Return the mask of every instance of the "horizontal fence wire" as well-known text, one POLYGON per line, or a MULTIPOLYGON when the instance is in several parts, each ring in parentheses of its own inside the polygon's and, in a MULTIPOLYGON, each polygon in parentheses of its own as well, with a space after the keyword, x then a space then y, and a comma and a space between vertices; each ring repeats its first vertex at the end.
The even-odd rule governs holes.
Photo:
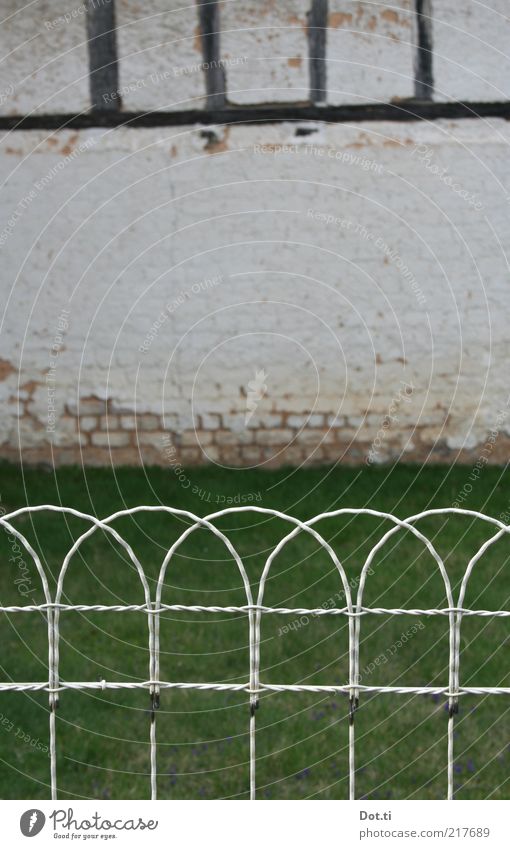
MULTIPOLYGON (((245 692, 251 695, 257 695, 267 692, 279 692, 340 693, 351 694, 352 685, 316 685, 259 683, 256 690, 252 690, 249 683, 233 684, 214 682, 169 682, 159 681, 109 682, 101 680, 84 682, 70 682, 60 681, 57 687, 51 687, 48 682, 12 682, 0 684, 0 691, 41 691, 56 693, 68 690, 118 690, 149 689, 157 687, 164 689, 190 689, 219 691, 245 692)), ((492 695, 510 695, 510 687, 459 687, 454 693, 450 693, 448 687, 430 686, 372 686, 358 684, 357 689, 362 692, 373 693, 432 695, 459 696, 464 694, 473 695, 487 694, 492 695)))
POLYGON ((0 613, 9 613, 32 612, 51 610, 82 612, 141 612, 154 614, 166 612, 220 613, 240 614, 257 611, 264 614, 328 616, 326 615, 343 615, 354 618, 363 616, 367 614, 382 615, 448 615, 452 613, 484 617, 510 617, 510 610, 475 610, 459 607, 426 609, 428 608, 380 608, 364 607, 359 610, 350 611, 346 608, 290 608, 268 607, 255 605, 233 606, 167 605, 163 604, 156 608, 151 608, 145 605, 80 605, 51 603, 47 604, 4 607, 0 606, 0 613))
POLYGON ((230 507, 201 518, 188 511, 165 506, 141 506, 119 511, 101 519, 74 509, 53 505, 39 505, 20 509, 0 517, 0 524, 21 543, 34 562, 41 581, 45 601, 41 604, 0 606, 0 614, 43 613, 47 620, 48 646, 48 680, 36 682, 9 681, 0 683, 0 692, 47 692, 49 697, 50 779, 52 799, 57 799, 57 755, 56 714, 60 693, 67 691, 146 690, 151 698, 150 733, 150 782, 152 799, 157 799, 157 712, 161 690, 227 691, 245 693, 249 702, 249 777, 250 799, 256 799, 256 711, 261 695, 274 692, 344 694, 349 698, 349 799, 355 799, 356 746, 355 741, 355 716, 361 694, 420 695, 443 695, 448 701, 447 766, 447 799, 453 799, 454 729, 459 700, 464 695, 510 695, 510 687, 468 687, 460 685, 460 643, 461 621, 464 616, 497 618, 510 616, 510 610, 475 610, 465 607, 466 588, 474 567, 489 548, 510 531, 510 527, 485 514, 460 508, 433 508, 402 520, 388 513, 365 508, 344 508, 319 514, 305 522, 276 510, 254 506, 230 507), (441 686, 369 686, 360 684, 360 637, 362 619, 370 615, 447 616, 449 621, 449 649, 448 682, 441 686), (147 616, 149 651, 149 675, 146 681, 69 681, 60 679, 59 668, 60 616, 61 612, 142 613, 147 616), (349 679, 345 684, 311 685, 296 683, 272 684, 260 680, 260 634, 262 617, 269 614, 347 617, 349 637, 349 679), (243 683, 163 681, 160 675, 160 616, 164 613, 236 614, 247 617, 249 637, 249 678, 243 683), (403 530, 410 532, 430 552, 443 580, 447 606, 438 608, 388 608, 363 606, 363 597, 366 581, 376 554, 395 534, 403 530), (163 604, 162 597, 167 569, 183 542, 198 529, 205 528, 220 540, 237 565, 246 596, 247 605, 227 606, 163 604), (330 557, 339 575, 346 602, 343 608, 305 608, 269 607, 263 603, 266 582, 274 559, 290 541, 303 532, 311 536, 330 557), (117 605, 65 604, 62 600, 65 575, 72 559, 83 543, 98 529, 105 531, 120 545, 139 575, 145 600, 143 604, 117 605), (445 565, 432 543, 415 525, 420 519, 451 514, 479 519, 494 527, 495 532, 469 560, 455 602, 445 565), (151 595, 146 574, 132 548, 112 525, 115 520, 142 512, 158 512, 185 519, 191 522, 168 550, 161 565, 154 600, 151 595), (50 594, 48 579, 39 556, 24 535, 12 523, 15 518, 44 511, 71 515, 89 522, 90 526, 74 543, 65 556, 58 577, 54 598, 50 594), (213 524, 216 519, 236 513, 252 513, 283 520, 294 527, 272 549, 265 563, 255 598, 242 559, 227 535, 213 524), (342 516, 370 516, 390 521, 393 525, 372 548, 362 568, 355 603, 344 568, 335 551, 314 527, 322 520, 342 516))

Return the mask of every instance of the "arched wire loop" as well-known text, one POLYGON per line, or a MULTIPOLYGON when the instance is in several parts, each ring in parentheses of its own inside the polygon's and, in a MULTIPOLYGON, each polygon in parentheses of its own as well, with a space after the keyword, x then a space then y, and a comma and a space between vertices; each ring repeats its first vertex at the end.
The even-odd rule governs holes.
MULTIPOLYGON (((198 529, 204 527, 213 532, 225 545, 230 554, 235 561, 242 579, 248 605, 249 647, 250 679, 249 677, 250 701, 250 798, 255 799, 255 711, 257 704, 255 666, 256 661, 255 636, 255 614, 253 608, 253 597, 248 576, 241 558, 229 539, 211 523, 211 519, 217 518, 230 512, 229 508, 201 519, 193 516, 194 525, 188 527, 174 543, 166 554, 161 567, 156 592, 156 608, 160 608, 165 577, 168 565, 175 553, 186 539, 198 529)), ((159 659, 159 614, 156 614, 156 639, 157 643, 155 677, 158 681, 160 668, 159 659)), ((191 518, 193 514, 187 514, 191 518)))
MULTIPOLYGON (((62 595, 64 578, 71 558, 83 543, 87 539, 99 528, 108 532, 125 550, 137 570, 144 589, 145 603, 148 609, 149 651, 149 682, 159 681, 159 612, 155 613, 151 602, 149 586, 142 566, 131 547, 110 524, 117 519, 143 512, 157 512, 188 519, 210 530, 225 543, 229 551, 236 561, 245 585, 249 589, 249 583, 241 560, 228 538, 212 525, 188 511, 161 505, 139 506, 118 511, 102 520, 89 517, 94 524, 77 539, 64 560, 59 577, 55 602, 59 605, 62 595)), ((151 764, 151 799, 157 799, 157 761, 156 710, 159 706, 160 687, 152 683, 149 688, 151 696, 150 754, 151 764)), ((165 575, 166 567, 162 566, 157 586, 155 607, 157 611, 161 603, 161 575, 165 575)), ((57 625, 56 656, 56 667, 58 671, 58 624, 57 625)), ((73 511, 75 515, 85 519, 86 515, 73 511)), ((247 597, 248 605, 252 604, 251 592, 247 597)), ((56 618, 58 622, 59 609, 56 608, 56 618)), ((185 538, 186 530, 179 539, 185 538)), ((175 549, 179 546, 175 544, 170 550, 175 549)), ((171 558, 167 555, 164 562, 171 558)), ((58 687, 58 676, 55 683, 58 687)))
POLYGON ((453 692, 458 692, 460 688, 460 632, 462 616, 469 612, 463 609, 466 591, 469 579, 475 566, 488 549, 506 534, 510 532, 510 526, 506 525, 499 520, 476 511, 453 507, 426 511, 409 518, 408 521, 416 521, 426 516, 451 513, 479 519, 495 526, 499 529, 494 536, 485 541, 477 552, 469 561, 461 583, 457 604, 458 609, 455 615, 455 644, 456 648, 454 660, 454 687, 453 692))
MULTIPOLYGON (((360 574, 356 605, 356 610, 360 611, 363 606, 363 597, 367 576, 377 554, 393 536, 403 529, 412 533, 417 539, 423 543, 435 561, 438 567, 445 586, 445 592, 449 608, 454 608, 454 604, 450 581, 442 559, 429 539, 412 525, 410 520, 401 520, 390 514, 375 511, 371 511, 366 514, 386 519, 393 522, 395 526, 389 529, 370 551, 366 559, 360 574)), ((449 687, 453 687, 453 666, 455 653, 454 634, 454 613, 449 613, 450 633, 450 674, 449 687)), ((356 626, 356 681, 359 682, 359 645, 361 625, 361 620, 357 617, 356 626)))
MULTIPOLYGON (((250 717, 250 799, 256 799, 256 773, 255 736, 256 724, 255 711, 258 706, 258 695, 260 687, 260 632, 263 600, 266 580, 273 562, 277 555, 289 541, 302 531, 306 532, 328 553, 341 577, 347 605, 347 611, 352 614, 353 610, 350 590, 345 571, 333 549, 321 535, 310 526, 310 524, 277 510, 255 506, 241 506, 211 514, 207 518, 211 521, 227 512, 232 513, 252 512, 277 518, 290 522, 296 526, 291 532, 278 543, 266 560, 260 579, 254 623, 254 627, 250 629, 252 638, 250 642, 250 654, 252 659, 250 663, 250 690, 254 692, 250 717)), ((348 620, 349 636, 349 665, 351 677, 351 649, 354 623, 351 615, 348 620)))
MULTIPOLYGON (((261 576, 257 604, 262 606, 266 580, 274 559, 287 543, 299 534, 303 530, 310 534, 330 556, 341 578, 346 602, 347 610, 350 615, 348 619, 349 649, 349 682, 351 686, 354 682, 353 651, 355 629, 355 621, 352 615, 353 609, 350 588, 345 571, 336 553, 329 544, 312 526, 314 520, 303 523, 289 517, 285 517, 298 525, 296 526, 276 547, 268 557, 261 576)), ((257 660, 257 677, 260 666, 260 630, 261 612, 257 609, 256 632, 257 660)), ((349 797, 353 800, 355 791, 354 784, 354 760, 349 768, 349 797)), ((353 690, 351 689, 349 693, 350 738, 352 733, 353 719, 353 690)), ((351 762, 351 754, 353 747, 349 745, 349 759, 351 762)), ((281 518, 284 514, 279 514, 281 518)))
MULTIPOLYGON (((162 603, 162 596, 167 568, 174 555, 189 536, 199 529, 204 528, 210 531, 223 542, 228 551, 238 568, 242 580, 248 607, 253 608, 253 598, 250 583, 242 560, 238 553, 227 536, 212 524, 209 517, 200 518, 187 511, 179 511, 179 514, 193 521, 193 525, 188 526, 174 542, 167 552, 160 568, 156 590, 156 608, 160 610, 162 603)), ((156 643, 157 647, 154 672, 155 680, 159 680, 160 665, 159 658, 159 614, 156 614, 156 643)), ((249 622, 254 612, 249 609, 249 622)), ((228 511, 228 509, 220 514, 215 514, 213 518, 228 511)))
MULTIPOLYGON (((462 614, 467 587, 469 579, 475 566, 487 551, 491 547, 505 535, 510 531, 510 526, 503 526, 489 539, 483 543, 479 550, 470 560, 466 568, 460 587, 457 605, 459 609, 455 617, 455 631, 456 647, 454 669, 454 691, 458 692, 460 688, 460 637, 462 614)), ((449 763, 451 763, 451 792, 453 797, 453 716, 450 722, 452 728, 452 732, 449 736, 449 741, 451 748, 451 753, 449 753, 449 763)))
MULTIPOLYGON (((126 552, 136 568, 143 587, 146 605, 150 608, 151 603, 149 588, 143 568, 129 545, 115 529, 111 528, 108 524, 112 517, 102 521, 91 515, 75 509, 58 506, 46 505, 39 505, 32 507, 26 507, 9 514, 10 519, 25 513, 33 513, 45 510, 73 516, 92 523, 92 527, 83 533, 75 542, 64 558, 59 574, 55 596, 55 605, 59 605, 62 597, 64 579, 71 559, 84 541, 99 527, 111 535, 122 547, 126 552)), ((49 671, 50 705, 52 709, 50 713, 50 749, 51 771, 51 794, 54 801, 57 797, 55 710, 58 706, 59 678, 59 637, 60 611, 59 607, 54 607, 51 611, 51 628, 49 632, 49 671)), ((150 613, 148 615, 149 641, 153 644, 153 624, 150 613)), ((47 602, 51 602, 48 585, 46 581, 47 597, 47 602)))
MULTIPOLYGON (((462 580, 459 592, 458 605, 459 611, 456 615, 456 624, 457 644, 460 648, 460 632, 463 606, 468 583, 470 577, 475 566, 482 557, 487 551, 491 547, 504 536, 510 532, 510 526, 506 526, 498 531, 495 535, 485 542, 469 562, 462 580)), ((455 676, 455 686, 458 690, 460 686, 460 649, 456 657, 455 676)))
MULTIPOLYGON (((481 513, 461 508, 450 507, 425 510, 407 518, 404 523, 411 528, 413 523, 425 518, 438 515, 463 515, 483 520, 498 527, 499 531, 489 540, 484 543, 468 564, 461 585, 457 606, 454 603, 449 580, 442 559, 439 565, 447 593, 448 605, 452 611, 449 615, 450 635, 449 683, 448 756, 447 779, 447 799, 452 800, 454 793, 454 718, 458 710, 458 703, 460 692, 460 630, 464 599, 468 580, 473 568, 485 551, 505 533, 510 529, 498 520, 481 513)), ((398 532, 399 528, 393 528, 379 541, 371 552, 362 572, 358 594, 357 609, 362 608, 362 593, 369 566, 376 553, 389 538, 398 532)), ((427 546, 435 558, 433 547, 429 544, 427 546)), ((358 620, 358 647, 360 622, 358 620)))
MULTIPOLYGON (((384 514, 375 512, 376 514, 396 523, 394 527, 388 530, 385 534, 371 550, 361 571, 356 606, 357 612, 362 609, 363 594, 367 576, 376 555, 390 539, 402 529, 408 530, 424 544, 436 562, 445 586, 448 606, 451 610, 454 606, 451 584, 442 559, 428 538, 419 531, 411 524, 413 518, 402 521, 389 514, 384 514)), ((453 714, 455 709, 456 699, 452 694, 458 692, 455 688, 455 658, 457 654, 456 647, 455 614, 450 612, 449 617, 449 718, 448 751, 447 786, 447 799, 453 799, 453 714)), ((359 666, 361 621, 358 617, 356 624, 355 656, 356 680, 359 684, 359 666)))
MULTIPOLYGON (((48 673, 50 690, 49 695, 49 704, 50 708, 49 721, 50 777, 52 799, 56 798, 56 761, 56 742, 55 709, 58 703, 58 693, 51 691, 56 682, 52 679, 53 662, 55 641, 55 626, 54 622, 55 612, 52 608, 48 606, 45 612, 47 621, 48 645, 48 673)), ((47 606, 51 604, 51 596, 46 575, 38 555, 24 535, 10 524, 9 520, 16 517, 20 511, 15 511, 0 517, 0 524, 8 530, 25 548, 34 561, 38 573, 40 577, 44 596, 47 606)), ((23 508, 23 512, 30 508, 23 508)))
MULTIPOLYGON (((365 515, 392 521, 396 526, 388 531, 385 536, 371 550, 362 569, 359 581, 357 599, 355 610, 356 616, 350 618, 353 628, 350 638, 350 669, 349 682, 351 686, 350 701, 349 746, 349 796, 351 800, 355 798, 355 730, 354 721, 355 711, 359 704, 359 672, 360 636, 363 592, 366 579, 371 564, 377 552, 387 538, 402 528, 407 529, 426 546, 438 565, 445 583, 449 605, 453 607, 449 580, 442 560, 432 544, 425 536, 405 520, 401 520, 391 514, 367 508, 341 508, 337 510, 327 512, 308 521, 307 525, 312 525, 321 520, 346 515, 360 516, 365 515)), ((450 616, 451 623, 449 639, 453 640, 453 624, 450 616)))
MULTIPOLYGON (((249 581, 242 560, 229 539, 222 532, 209 522, 207 518, 203 519, 188 511, 162 506, 150 508, 150 512, 164 512, 191 520, 194 524, 189 526, 172 545, 165 556, 161 565, 156 590, 154 625, 154 644, 151 653, 151 680, 159 682, 160 674, 160 609, 165 576, 168 565, 175 553, 184 541, 198 528, 205 528, 210 531, 223 542, 238 567, 243 582, 248 606, 253 607, 253 601, 249 581)), ((157 754, 155 713, 153 708, 151 728, 151 799, 157 799, 157 754)), ((154 689, 154 708, 159 708, 160 688, 157 684, 154 689)), ((253 612, 251 608, 248 615, 250 638, 250 657, 251 655, 251 635, 253 627, 253 612)))
MULTIPOLYGON (((60 606, 64 587, 64 581, 72 558, 81 547, 84 542, 99 528, 109 534, 124 550, 135 567, 141 582, 146 606, 150 609, 151 604, 150 591, 146 576, 142 566, 131 547, 117 531, 108 524, 112 517, 102 520, 91 517, 93 525, 77 539, 64 558, 59 575, 55 597, 55 604, 60 606)), ((59 646, 58 639, 55 648, 55 668, 56 682, 58 686, 59 646)), ((153 631, 152 617, 149 611, 148 618, 149 640, 153 631)), ((55 611, 55 620, 58 630, 60 610, 58 606, 55 611)), ((79 518, 85 518, 84 514, 79 518)))
MULTIPOLYGON (((277 510, 255 506, 243 506, 229 508, 210 514, 185 531, 168 552, 161 570, 157 594, 157 608, 161 606, 161 592, 167 565, 176 550, 188 536, 205 523, 209 526, 212 521, 225 515, 248 512, 260 514, 282 519, 296 525, 292 532, 279 543, 267 559, 261 576, 255 612, 249 611, 250 641, 250 679, 249 683, 250 697, 250 798, 254 799, 256 794, 255 717, 260 686, 259 674, 260 666, 260 637, 261 609, 266 579, 273 560, 286 543, 302 530, 311 535, 328 552, 341 576, 348 605, 347 610, 352 613, 352 604, 348 582, 344 569, 334 551, 324 539, 304 522, 277 510)), ((241 560, 231 547, 231 544, 226 537, 227 546, 235 558, 241 573, 247 596, 248 605, 253 606, 253 599, 248 578, 241 560)), ((353 620, 349 617, 349 630, 353 629, 353 620)), ((157 677, 159 681, 159 667, 157 677)))
POLYGON ((149 691, 151 698, 150 753, 151 798, 157 798, 156 729, 156 711, 162 689, 194 689, 200 691, 235 691, 248 693, 250 706, 250 798, 254 799, 256 786, 255 713, 260 692, 277 692, 344 693, 349 697, 349 796, 355 799, 355 750, 354 717, 360 693, 419 694, 443 694, 449 699, 448 742, 448 798, 453 798, 453 726, 459 696, 466 692, 474 695, 495 694, 510 696, 509 687, 460 687, 460 629, 462 616, 509 617, 510 610, 464 610, 467 585, 473 569, 489 548, 510 531, 510 527, 485 514, 460 508, 430 509, 402 520, 388 513, 367 508, 343 508, 323 513, 304 522, 278 510, 250 505, 226 508, 201 518, 188 511, 163 505, 141 506, 120 510, 103 519, 74 509, 55 505, 38 505, 33 507, 24 507, 0 517, 0 524, 22 544, 34 562, 42 583, 45 603, 0 608, 4 613, 37 612, 46 614, 48 626, 48 682, 0 682, 0 691, 26 692, 45 691, 49 694, 50 771, 52 799, 57 799, 55 712, 59 693, 64 690, 140 689, 149 691), (426 686, 400 687, 361 685, 359 675, 361 619, 364 615, 397 614, 448 615, 450 641, 448 686, 426 686), (160 681, 160 612, 175 611, 242 613, 248 616, 250 661, 249 682, 240 684, 205 682, 160 681), (59 623, 61 610, 111 612, 142 612, 147 614, 149 638, 149 681, 59 681, 59 623), (263 614, 290 614, 347 615, 349 634, 349 680, 347 684, 323 685, 297 684, 268 684, 260 682, 261 619, 263 614), (444 583, 448 608, 419 610, 363 607, 363 597, 367 577, 375 557, 385 544, 402 529, 410 532, 422 543, 436 562, 444 583), (187 538, 198 529, 207 529, 221 541, 238 567, 248 604, 239 606, 172 605, 161 602, 167 568, 173 557, 187 538), (340 576, 346 600, 344 608, 277 608, 264 606, 265 585, 276 556, 301 532, 308 533, 328 554, 340 576), (118 543, 136 569, 145 595, 143 604, 88 605, 63 603, 64 580, 72 558, 83 544, 97 529, 102 529, 118 543), (460 586, 458 602, 455 606, 447 571, 433 544, 414 524, 422 519, 450 513, 483 520, 495 526, 497 532, 484 543, 468 563, 460 586), (191 522, 166 553, 159 570, 155 602, 151 601, 149 584, 142 566, 131 547, 111 524, 117 519, 134 515, 140 512, 162 512, 191 522), (78 537, 65 556, 59 574, 53 603, 45 572, 39 557, 24 535, 10 523, 19 516, 47 510, 73 516, 90 523, 90 527, 78 537), (259 583, 256 604, 243 562, 228 536, 213 524, 216 519, 232 514, 246 512, 282 519, 294 526, 271 551, 265 562, 259 583), (335 551, 314 527, 318 522, 344 515, 369 516, 390 521, 394 524, 371 549, 362 567, 355 606, 345 571, 335 551))
MULTIPOLYGON (((10 524, 8 520, 14 514, 10 513, 0 517, 0 524, 22 544, 34 562, 41 581, 43 592, 47 607, 46 612, 48 627, 48 662, 50 668, 51 666, 51 645, 53 641, 53 611, 51 605, 51 596, 47 579, 43 566, 37 553, 23 534, 10 524)), ((53 698, 50 694, 50 705, 52 702, 53 698)))
MULTIPOLYGON (((157 591, 156 609, 161 604, 161 581, 173 552, 194 527, 206 527, 216 536, 222 540, 238 565, 247 596, 248 606, 254 606, 249 583, 242 561, 228 538, 212 524, 188 511, 162 505, 128 508, 114 513, 102 520, 72 508, 49 505, 38 505, 22 508, 3 517, 1 521, 6 527, 11 528, 6 520, 20 515, 48 510, 71 515, 90 522, 93 526, 79 536, 64 558, 59 575, 54 605, 60 605, 63 591, 64 580, 71 558, 85 541, 99 528, 107 532, 121 545, 136 568, 143 587, 148 614, 149 642, 149 676, 152 705, 151 724, 151 799, 157 799, 156 777, 157 773, 155 711, 159 702, 160 688, 152 683, 159 680, 159 613, 153 612, 148 583, 142 566, 131 547, 110 524, 116 519, 142 512, 161 512, 186 518, 196 523, 185 531, 170 550, 161 568, 157 591)), ((59 657, 59 629, 60 607, 52 605, 47 581, 36 553, 22 535, 12 527, 13 532, 23 541, 34 558, 42 578, 48 610, 49 672, 50 703, 53 709, 50 716, 51 787, 52 799, 57 799, 55 721, 54 710, 58 703, 59 681, 58 669, 59 657)), ((250 624, 250 634, 253 630, 253 610, 249 612, 250 624)))

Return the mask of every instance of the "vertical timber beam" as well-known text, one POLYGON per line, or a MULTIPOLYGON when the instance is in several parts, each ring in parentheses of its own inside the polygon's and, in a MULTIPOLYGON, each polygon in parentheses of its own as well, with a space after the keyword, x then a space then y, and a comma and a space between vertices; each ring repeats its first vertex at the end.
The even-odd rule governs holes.
POLYGON ((324 105, 327 101, 327 81, 326 48, 328 17, 328 0, 313 0, 307 16, 307 29, 309 58, 310 100, 314 105, 324 105))
POLYGON ((226 77, 224 68, 221 63, 220 44, 220 22, 219 5, 217 0, 202 0, 199 11, 200 27, 202 49, 206 78, 207 108, 211 110, 224 107, 226 101, 226 77))
POLYGON ((119 93, 119 81, 116 38, 114 0, 87 0, 87 26, 89 61, 89 81, 92 111, 119 111, 121 107, 121 99, 119 93))
POLYGON ((432 21, 432 0, 415 0, 416 25, 417 33, 417 49, 415 61, 415 97, 420 100, 432 100, 434 90, 433 67, 433 44, 432 21))

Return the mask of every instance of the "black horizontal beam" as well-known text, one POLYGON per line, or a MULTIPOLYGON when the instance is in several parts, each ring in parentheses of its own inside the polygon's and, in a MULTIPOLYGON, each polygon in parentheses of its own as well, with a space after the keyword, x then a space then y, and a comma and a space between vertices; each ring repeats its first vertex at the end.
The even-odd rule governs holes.
POLYGON ((147 112, 118 112, 98 111, 79 114, 35 114, 20 116, 0 116, 0 130, 44 130, 131 127, 154 127, 248 123, 279 123, 289 121, 319 121, 327 123, 336 123, 374 121, 394 121, 401 122, 421 120, 432 121, 440 119, 466 119, 496 117, 510 120, 510 101, 496 102, 452 102, 442 103, 414 100, 402 100, 397 103, 332 106, 323 106, 295 104, 268 104, 250 107, 229 107, 212 110, 155 111, 147 112))

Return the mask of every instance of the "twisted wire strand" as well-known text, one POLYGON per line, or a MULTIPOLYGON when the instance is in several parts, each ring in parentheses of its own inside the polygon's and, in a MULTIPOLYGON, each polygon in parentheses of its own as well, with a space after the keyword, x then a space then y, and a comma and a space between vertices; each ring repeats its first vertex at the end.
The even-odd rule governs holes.
MULTIPOLYGON (((133 681, 124 682, 100 680, 83 682, 69 681, 59 681, 58 686, 52 687, 49 682, 8 682, 0 683, 0 691, 22 692, 27 691, 41 691, 56 693, 66 691, 105 690, 151 690, 151 688, 186 690, 243 692, 256 696, 269 692, 291 692, 345 694, 350 695, 352 687, 349 683, 342 685, 316 685, 259 683, 257 689, 253 690, 249 682, 237 684, 214 682, 172 682, 153 680, 143 682, 133 681)), ((461 687, 452 694, 448 686, 385 686, 358 684, 360 691, 366 693, 406 695, 443 695, 447 698, 463 695, 510 695, 510 687, 461 687)))
POLYGON ((264 614, 326 616, 331 615, 340 615, 356 618, 370 614, 375 615, 401 615, 426 616, 439 615, 448 616, 453 613, 465 616, 494 617, 510 617, 510 610, 469 609, 460 607, 444 608, 403 608, 363 607, 359 610, 350 610, 346 608, 300 608, 268 607, 261 605, 226 606, 186 605, 180 604, 170 605, 162 604, 157 607, 142 604, 138 605, 96 605, 56 603, 45 603, 38 605, 33 605, 0 607, 0 613, 16 613, 44 611, 54 609, 66 612, 140 612, 154 615, 166 612, 219 613, 244 614, 256 612, 264 614))

